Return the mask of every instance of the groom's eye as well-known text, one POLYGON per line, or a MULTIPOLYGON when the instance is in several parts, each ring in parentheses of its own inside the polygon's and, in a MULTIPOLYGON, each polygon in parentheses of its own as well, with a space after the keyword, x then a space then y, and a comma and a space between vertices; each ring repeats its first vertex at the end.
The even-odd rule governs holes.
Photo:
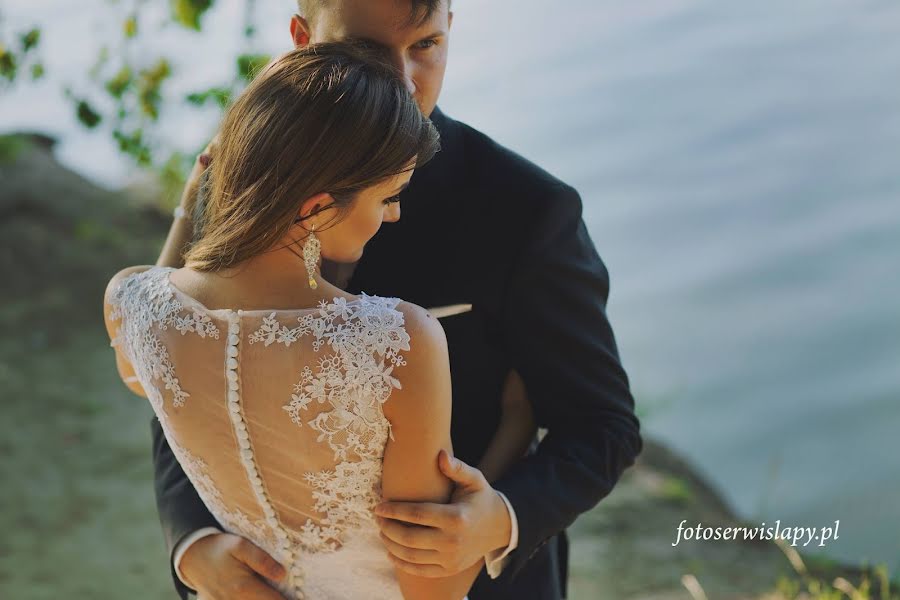
POLYGON ((415 47, 421 49, 428 49, 437 45, 437 39, 427 39, 416 43, 415 47))

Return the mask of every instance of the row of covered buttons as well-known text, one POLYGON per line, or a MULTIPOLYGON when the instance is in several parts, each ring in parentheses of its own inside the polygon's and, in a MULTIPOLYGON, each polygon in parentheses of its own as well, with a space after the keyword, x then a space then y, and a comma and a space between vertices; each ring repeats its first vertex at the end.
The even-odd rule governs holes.
POLYGON ((240 449, 240 455, 254 493, 262 509, 268 524, 274 532, 281 547, 280 555, 283 561, 292 565, 290 571, 297 598, 302 599, 303 572, 299 565, 294 563, 294 558, 289 537, 277 518, 274 508, 266 495, 263 483, 255 463, 249 434, 242 414, 238 368, 241 317, 244 313, 240 310, 229 315, 229 332, 226 356, 226 376, 228 383, 228 406, 240 449))

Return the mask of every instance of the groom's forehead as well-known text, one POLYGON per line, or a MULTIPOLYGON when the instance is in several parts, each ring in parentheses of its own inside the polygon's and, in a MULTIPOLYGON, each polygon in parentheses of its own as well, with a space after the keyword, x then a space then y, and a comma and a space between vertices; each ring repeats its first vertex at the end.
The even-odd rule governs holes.
POLYGON ((313 17, 315 21, 313 27, 319 30, 324 38, 331 40, 341 40, 349 38, 364 38, 376 41, 386 41, 386 37, 416 33, 432 26, 435 21, 440 22, 448 10, 449 0, 414 1, 410 0, 309 0, 317 6, 313 17))

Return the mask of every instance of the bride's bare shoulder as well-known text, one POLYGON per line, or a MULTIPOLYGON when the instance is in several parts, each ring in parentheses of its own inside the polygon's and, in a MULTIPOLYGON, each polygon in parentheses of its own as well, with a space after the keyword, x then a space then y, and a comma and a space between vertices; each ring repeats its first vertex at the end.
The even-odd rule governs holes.
POLYGON ((104 296, 105 302, 108 302, 111 294, 121 281, 134 274, 142 272, 152 268, 152 265, 139 265, 122 269, 112 277, 108 283, 104 296))
POLYGON ((420 416, 423 409, 444 410, 444 404, 449 405, 450 381, 450 365, 446 338, 443 328, 437 319, 424 308, 408 302, 400 302, 395 308, 404 315, 404 328, 409 337, 409 350, 403 351, 404 364, 397 366, 391 374, 400 382, 401 387, 393 390, 390 401, 385 404, 385 413, 390 418, 390 413, 399 416, 409 411, 420 416))
POLYGON ((432 352, 439 351, 442 347, 446 350, 446 337, 442 325, 428 310, 418 305, 405 301, 400 301, 395 308, 404 315, 404 327, 410 338, 410 350, 406 352, 407 356, 412 352, 432 352), (414 345, 421 346, 418 350, 414 345))

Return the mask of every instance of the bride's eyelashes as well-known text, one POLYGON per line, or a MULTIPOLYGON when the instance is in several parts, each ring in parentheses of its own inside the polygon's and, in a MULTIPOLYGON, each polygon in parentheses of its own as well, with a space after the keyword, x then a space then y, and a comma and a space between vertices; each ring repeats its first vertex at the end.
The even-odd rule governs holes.
POLYGON ((400 195, 398 194, 384 200, 383 203, 385 205, 389 205, 391 204, 400 202, 400 195))

